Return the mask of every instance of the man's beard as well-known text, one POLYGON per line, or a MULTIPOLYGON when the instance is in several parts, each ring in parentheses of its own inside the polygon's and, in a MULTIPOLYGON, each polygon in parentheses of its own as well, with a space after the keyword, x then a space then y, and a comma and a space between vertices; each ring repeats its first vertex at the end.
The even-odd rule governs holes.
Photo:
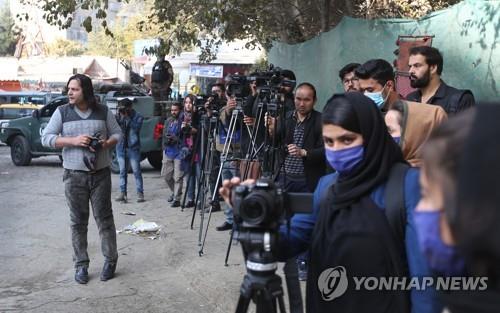
POLYGON ((429 85, 431 75, 430 70, 429 68, 420 79, 415 76, 411 76, 410 79, 410 84, 412 88, 423 88, 429 85))

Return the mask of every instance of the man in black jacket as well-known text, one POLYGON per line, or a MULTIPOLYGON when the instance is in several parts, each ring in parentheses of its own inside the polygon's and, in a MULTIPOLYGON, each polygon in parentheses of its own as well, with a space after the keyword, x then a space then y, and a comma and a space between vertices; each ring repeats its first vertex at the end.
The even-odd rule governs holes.
POLYGON ((412 101, 425 103, 439 105, 449 114, 455 114, 468 108, 475 105, 474 95, 468 90, 460 90, 447 85, 441 80, 441 76, 443 68, 443 59, 441 54, 438 49, 426 46, 418 46, 410 49, 409 64, 410 82, 412 87, 418 89, 407 96, 407 100, 412 101))
MULTIPOLYGON (((320 177, 324 175, 326 167, 323 141, 322 134, 321 113, 313 109, 316 102, 316 91, 314 86, 309 83, 303 83, 297 86, 295 94, 295 110, 288 112, 285 122, 285 130, 284 145, 286 146, 287 154, 281 170, 280 176, 286 190, 293 192, 313 192, 320 177)), ((270 125, 270 132, 274 134, 274 122, 271 118, 270 125)))

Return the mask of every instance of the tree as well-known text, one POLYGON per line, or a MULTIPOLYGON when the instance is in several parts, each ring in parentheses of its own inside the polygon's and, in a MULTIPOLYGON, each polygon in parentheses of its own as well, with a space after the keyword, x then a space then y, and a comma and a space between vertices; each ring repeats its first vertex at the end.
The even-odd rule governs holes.
POLYGON ((0 55, 13 55, 15 51, 19 30, 15 27, 13 18, 12 18, 8 3, 4 7, 0 9, 0 55))
MULTIPOLYGON (((418 17, 432 10, 437 10, 460 0, 252 0, 151 0, 146 12, 150 12, 145 20, 138 22, 141 29, 147 30, 156 29, 158 37, 164 40, 162 46, 153 52, 163 54, 178 52, 182 47, 196 45, 201 48, 201 60, 208 61, 212 60, 221 42, 242 39, 248 40, 247 47, 263 46, 268 49, 275 40, 290 43, 302 42, 330 29, 339 23, 344 15, 367 18, 384 17, 418 17)), ((92 18, 100 20, 105 34, 112 34, 105 19, 109 0, 40 0, 47 22, 64 27, 71 25, 71 14, 78 8, 91 9, 96 12, 93 17, 89 16, 83 24, 88 30, 92 30, 92 18)))
POLYGON ((58 38, 52 43, 48 47, 48 54, 54 56, 80 56, 85 52, 85 48, 79 43, 75 41, 58 38))

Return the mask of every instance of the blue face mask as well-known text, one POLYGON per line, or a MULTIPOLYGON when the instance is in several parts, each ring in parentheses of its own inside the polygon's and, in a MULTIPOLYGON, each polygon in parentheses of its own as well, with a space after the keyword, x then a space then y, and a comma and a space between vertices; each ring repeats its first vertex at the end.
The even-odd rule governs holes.
POLYGON ((364 149, 363 145, 359 145, 354 147, 338 150, 334 150, 326 148, 325 149, 326 158, 331 167, 335 169, 339 174, 344 175, 350 173, 356 166, 360 164, 364 157, 364 149))
POLYGON ((395 142, 399 145, 400 145, 401 139, 401 137, 399 136, 395 137, 392 137, 395 142))
POLYGON ((385 84, 381 92, 364 92, 364 95, 374 101, 378 108, 381 109, 384 105, 384 104, 387 99, 389 95, 390 94, 387 95, 385 99, 384 100, 383 94, 383 90, 384 92, 386 86, 385 84))
POLYGON ((464 260, 459 254, 455 247, 446 244, 442 241, 440 233, 440 217, 442 212, 438 211, 414 211, 414 218, 420 249, 425 256, 431 269, 439 274, 447 276, 459 276, 463 274, 465 270, 465 265, 464 260))

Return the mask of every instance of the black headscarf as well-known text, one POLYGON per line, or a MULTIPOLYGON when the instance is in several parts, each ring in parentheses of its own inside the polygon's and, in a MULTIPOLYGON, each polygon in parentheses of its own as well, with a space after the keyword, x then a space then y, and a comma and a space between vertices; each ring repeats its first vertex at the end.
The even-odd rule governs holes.
MULTIPOLYGON (((364 143, 364 158, 361 164, 351 174, 344 176, 340 176, 333 188, 333 203, 335 207, 342 208, 350 205, 364 196, 372 192, 374 188, 386 180, 393 165, 398 162, 405 163, 400 147, 396 143, 390 135, 380 111, 372 100, 360 93, 356 92, 350 92, 341 96, 351 103, 358 119, 361 133, 364 143)), ((329 105, 335 105, 335 103, 329 101, 329 105)), ((329 109, 325 106, 325 111, 329 109)))
POLYGON ((485 104, 478 106, 474 122, 469 136, 465 144, 459 167, 459 176, 457 192, 457 210, 454 219, 450 221, 456 238, 463 251, 473 263, 474 267, 479 266, 477 274, 486 275, 495 275, 497 280, 500 280, 500 169, 500 104, 485 104))
POLYGON ((458 313, 480 312, 489 313, 500 312, 500 188, 500 144, 499 140, 500 132, 500 103, 494 104, 481 104, 476 107, 476 115, 469 135, 465 143, 459 165, 457 188, 457 203, 455 208, 456 212, 447 215, 450 223, 458 246, 465 257, 468 270, 472 276, 488 277, 487 290, 481 291, 469 291, 451 292, 444 294, 444 299, 451 312, 458 313))

